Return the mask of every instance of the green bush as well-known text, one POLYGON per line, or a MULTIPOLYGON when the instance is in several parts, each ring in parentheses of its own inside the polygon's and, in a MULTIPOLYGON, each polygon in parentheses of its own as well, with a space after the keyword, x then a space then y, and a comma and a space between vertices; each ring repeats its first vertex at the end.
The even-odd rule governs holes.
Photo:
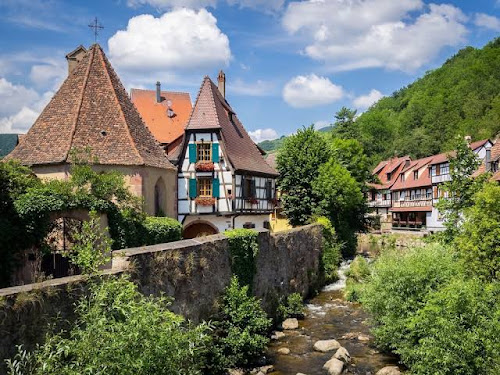
POLYGON ((325 217, 319 217, 315 221, 323 226, 323 249, 321 261, 321 264, 326 282, 335 282, 338 278, 338 266, 340 263, 342 257, 341 252, 342 245, 338 241, 335 231, 329 219, 325 217))
POLYGON ((182 237, 182 226, 177 220, 165 217, 146 217, 143 225, 145 230, 144 241, 143 239, 144 244, 149 245, 171 242, 180 240, 182 237))
MULTIPOLYGON (((193 328, 179 316, 167 310, 168 302, 165 298, 144 297, 140 294, 136 286, 125 277, 105 280, 91 284, 90 296, 82 299, 77 308, 78 319, 76 325, 70 332, 48 336, 45 344, 41 346, 30 356, 21 355, 16 358, 17 364, 11 361, 7 367, 29 369, 25 374, 61 375, 96 374, 141 375, 141 374, 190 375, 201 374, 209 339, 207 326, 203 324, 193 328), (18 363, 23 358, 31 363, 18 363)), ((11 372, 12 375, 20 373, 11 372)))
POLYGON ((257 242, 258 232, 248 229, 235 229, 224 232, 224 234, 228 237, 230 254, 231 254, 231 266, 233 274, 236 275, 239 281, 243 285, 248 285, 250 290, 252 289, 253 279, 256 272, 256 259, 259 247, 257 242))
POLYGON ((365 282, 367 282, 371 274, 371 270, 367 261, 363 256, 356 256, 356 257, 351 264, 348 271, 346 273, 346 284, 345 295, 346 299, 353 302, 358 301, 362 293, 363 288, 365 282))
POLYGON ((384 252, 374 263, 372 275, 362 291, 361 300, 364 306, 372 315, 374 322, 373 330, 378 342, 382 347, 395 349, 418 344, 412 338, 411 320, 420 309, 424 307, 430 294, 434 292, 447 283, 460 272, 460 268, 452 252, 440 245, 430 245, 420 248, 411 248, 403 252, 395 250, 384 252))
POLYGON ((222 369, 234 367, 244 367, 250 365, 259 356, 265 352, 269 340, 267 335, 271 325, 271 321, 263 310, 258 299, 249 295, 248 285, 240 287, 237 276, 233 276, 230 284, 227 288, 223 297, 220 315, 214 323, 216 328, 214 341, 212 347, 212 352, 210 356, 211 362, 209 366, 210 373, 217 374, 222 373, 222 369))
POLYGON ((297 318, 303 318, 304 314, 304 305, 302 295, 299 293, 293 293, 286 297, 285 301, 281 303, 278 307, 277 312, 278 317, 282 320, 292 317, 297 318))

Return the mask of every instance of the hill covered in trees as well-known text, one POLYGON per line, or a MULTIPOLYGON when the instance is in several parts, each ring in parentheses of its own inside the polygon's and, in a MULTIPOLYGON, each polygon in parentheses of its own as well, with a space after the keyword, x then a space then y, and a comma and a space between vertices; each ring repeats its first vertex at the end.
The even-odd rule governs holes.
MULTIPOLYGON (((361 142, 367 154, 374 163, 393 155, 409 155, 416 158, 450 150, 457 135, 471 135, 474 140, 482 139, 495 136, 500 130, 500 37, 480 49, 467 46, 445 62, 440 68, 427 72, 422 78, 382 99, 361 115, 354 122, 354 112, 344 109, 338 112, 332 134, 340 138, 356 138, 361 142)), ((264 149, 272 150, 271 146, 278 148, 283 142, 282 138, 277 141, 269 141, 264 149)))

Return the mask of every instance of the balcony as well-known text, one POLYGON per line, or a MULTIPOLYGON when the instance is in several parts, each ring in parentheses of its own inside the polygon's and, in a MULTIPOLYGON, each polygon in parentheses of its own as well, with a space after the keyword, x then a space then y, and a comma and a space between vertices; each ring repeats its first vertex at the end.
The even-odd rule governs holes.
POLYGON ((409 200, 405 200, 399 201, 401 200, 395 201, 393 203, 393 207, 396 208, 403 208, 420 207, 424 207, 431 206, 432 204, 432 200, 433 199, 429 198, 427 199, 409 200))
POLYGON ((451 180, 451 178, 450 174, 441 174, 443 175, 439 175, 433 176, 431 178, 432 184, 442 183, 451 180))
POLYGON ((379 207, 384 208, 391 207, 391 200, 389 199, 387 200, 378 200, 368 201, 368 206, 371 207, 379 207))

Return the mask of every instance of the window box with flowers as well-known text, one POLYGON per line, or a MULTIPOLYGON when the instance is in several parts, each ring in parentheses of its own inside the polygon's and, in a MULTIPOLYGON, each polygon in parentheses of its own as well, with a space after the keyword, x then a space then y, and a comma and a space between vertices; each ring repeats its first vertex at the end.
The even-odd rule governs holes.
POLYGON ((195 165, 195 170, 199 172, 210 172, 214 171, 214 163, 210 161, 198 161, 195 165))
POLYGON ((200 206, 211 206, 215 204, 216 200, 216 198, 212 197, 198 197, 196 198, 195 199, 195 203, 200 206))
POLYGON ((258 204, 258 202, 257 198, 253 197, 249 197, 251 198, 246 198, 246 201, 251 204, 253 205, 258 204))
POLYGON ((267 200, 269 201, 268 202, 272 204, 272 205, 276 207, 278 204, 278 200, 275 198, 271 198, 267 200))

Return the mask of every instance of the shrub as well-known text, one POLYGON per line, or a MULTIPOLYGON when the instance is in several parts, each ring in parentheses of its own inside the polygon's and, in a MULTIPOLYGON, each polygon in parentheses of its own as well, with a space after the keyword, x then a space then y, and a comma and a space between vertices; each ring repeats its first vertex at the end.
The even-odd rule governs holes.
MULTIPOLYGON (((91 284, 90 296, 82 299, 77 308, 78 318, 76 325, 68 334, 49 335, 45 344, 37 349, 31 359, 32 363, 28 366, 17 365, 18 368, 30 368, 33 374, 55 375, 64 374, 143 374, 174 374, 183 375, 200 374, 204 363, 204 356, 209 338, 205 324, 193 328, 180 317, 167 309, 168 301, 164 298, 145 297, 140 294, 135 285, 124 276, 119 278, 105 280, 91 284)), ((17 361, 24 356, 18 356, 17 361)))
POLYGON ((319 217, 315 221, 323 226, 323 238, 324 242, 321 263, 326 282, 332 282, 338 279, 337 271, 341 260, 341 245, 338 241, 335 231, 329 219, 325 217, 319 217))
POLYGON ((460 272, 460 268, 453 254, 444 247, 437 245, 430 245, 420 248, 411 248, 403 252, 395 250, 384 252, 374 263, 372 275, 362 291, 361 301, 366 309, 371 313, 374 321, 373 331, 380 345, 386 348, 396 349, 417 344, 412 338, 411 320, 420 309, 424 307, 430 293, 434 292, 447 283, 460 272))
POLYGON ((151 245, 155 244, 171 242, 179 240, 182 238, 182 226, 177 220, 165 217, 146 217, 143 225, 145 232, 143 241, 145 245, 151 245))
POLYGON ((226 231, 225 234, 228 238, 231 257, 231 266, 233 274, 236 275, 239 281, 243 285, 248 285, 250 290, 251 290, 256 269, 255 259, 256 259, 258 253, 257 232, 249 229, 233 229, 235 230, 226 231))
POLYGON ((299 318, 303 318, 304 314, 304 305, 302 295, 299 293, 294 293, 287 296, 285 301, 278 306, 277 313, 280 319, 284 320, 285 319, 291 317, 299 318))
POLYGON ((223 297, 220 315, 214 324, 216 328, 214 341, 211 356, 212 363, 209 367, 212 373, 222 373, 222 369, 232 367, 242 367, 247 366, 253 362, 255 358, 261 355, 265 352, 269 339, 266 337, 271 326, 271 321, 263 310, 258 299, 249 295, 248 285, 240 287, 237 276, 233 276, 230 284, 227 288, 223 297))
POLYGON ((349 269, 346 273, 346 286, 345 295, 347 300, 352 301, 358 301, 362 293, 363 288, 365 282, 367 282, 371 274, 371 270, 367 261, 363 256, 357 256, 350 265, 349 269))

